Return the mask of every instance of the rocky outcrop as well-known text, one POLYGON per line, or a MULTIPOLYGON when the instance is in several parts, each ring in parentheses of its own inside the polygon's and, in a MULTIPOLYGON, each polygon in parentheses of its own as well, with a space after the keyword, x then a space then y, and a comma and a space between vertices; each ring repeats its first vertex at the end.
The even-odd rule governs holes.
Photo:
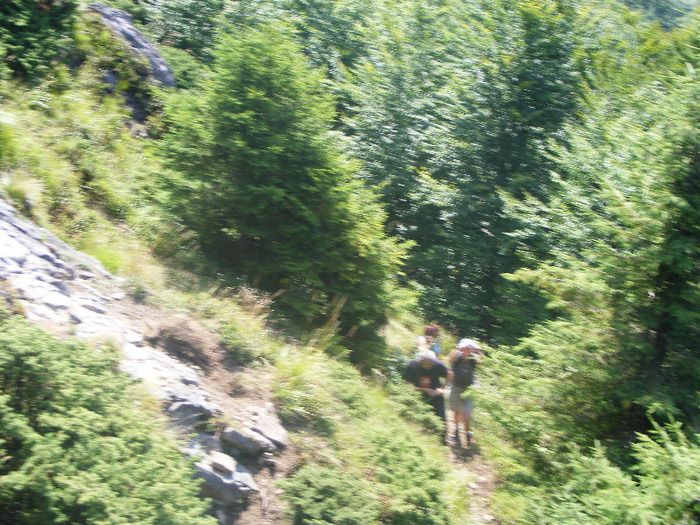
POLYGON ((254 478, 248 470, 237 462, 233 456, 221 452, 213 451, 196 464, 198 471, 198 476, 204 480, 203 493, 224 505, 235 503, 246 498, 249 493, 258 491, 254 478))
POLYGON ((123 41, 127 44, 136 56, 143 57, 148 61, 150 74, 155 82, 166 87, 174 87, 176 82, 173 72, 154 45, 139 31, 134 27, 132 17, 124 11, 106 6, 100 3, 93 3, 87 7, 101 15, 104 24, 108 27, 123 41))
POLYGON ((275 415, 274 406, 264 403, 256 407, 246 407, 245 416, 226 414, 228 421, 237 420, 237 428, 229 427, 218 433, 202 431, 202 422, 223 412, 210 393, 203 388, 200 371, 149 345, 149 339, 110 313, 114 307, 128 299, 123 289, 124 282, 110 274, 96 259, 75 250, 47 231, 20 216, 16 210, 0 197, 0 297, 5 297, 32 322, 58 335, 72 336, 92 342, 109 341, 122 349, 121 369, 141 381, 150 394, 161 401, 164 411, 178 428, 180 434, 193 436, 182 451, 195 457, 198 475, 202 480, 203 495, 214 499, 217 515, 222 523, 232 523, 226 512, 227 506, 245 499, 259 490, 253 474, 241 464, 241 459, 269 467, 275 464, 272 454, 288 445, 288 434, 275 415))

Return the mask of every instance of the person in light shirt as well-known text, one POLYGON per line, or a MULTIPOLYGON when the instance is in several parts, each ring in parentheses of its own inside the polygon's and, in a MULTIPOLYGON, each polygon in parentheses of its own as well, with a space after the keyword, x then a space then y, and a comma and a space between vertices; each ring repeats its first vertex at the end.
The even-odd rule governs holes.
POLYGON ((430 346, 430 350, 432 350, 438 357, 441 353, 440 334, 440 328, 436 325, 429 325, 424 327, 424 336, 430 346))

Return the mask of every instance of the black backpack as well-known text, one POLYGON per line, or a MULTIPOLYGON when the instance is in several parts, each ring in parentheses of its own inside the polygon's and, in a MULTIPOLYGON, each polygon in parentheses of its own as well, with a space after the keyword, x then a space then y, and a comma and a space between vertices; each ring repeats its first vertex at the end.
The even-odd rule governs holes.
POLYGON ((467 387, 472 385, 474 381, 474 372, 476 365, 475 359, 461 357, 453 364, 454 384, 459 387, 467 387))

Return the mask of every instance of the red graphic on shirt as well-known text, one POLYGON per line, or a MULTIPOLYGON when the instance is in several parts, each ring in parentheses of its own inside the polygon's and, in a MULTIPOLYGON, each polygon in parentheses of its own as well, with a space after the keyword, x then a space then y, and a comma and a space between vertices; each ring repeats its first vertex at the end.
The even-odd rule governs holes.
POLYGON ((418 380, 419 386, 421 388, 430 388, 431 386, 431 380, 430 376, 420 376, 418 380))

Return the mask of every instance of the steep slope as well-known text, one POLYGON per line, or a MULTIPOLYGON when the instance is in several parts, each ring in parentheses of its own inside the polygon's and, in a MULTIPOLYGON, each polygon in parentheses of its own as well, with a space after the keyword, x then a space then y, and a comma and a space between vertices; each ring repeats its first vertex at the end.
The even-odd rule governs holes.
POLYGON ((259 369, 254 372, 239 368, 219 346, 218 337, 187 316, 132 301, 123 290, 124 280, 108 274, 98 261, 73 249, 45 230, 24 219, 5 201, 0 198, 0 294, 14 309, 22 311, 29 320, 59 337, 74 336, 96 346, 106 342, 117 345, 123 351, 122 369, 143 382, 145 393, 157 399, 181 435, 194 433, 194 437, 182 444, 188 453, 199 457, 199 475, 204 478, 203 494, 215 498, 214 511, 221 523, 247 525, 283 522, 282 506, 277 497, 276 480, 286 475, 293 464, 295 453, 275 415, 269 385, 270 374, 259 369), (216 460, 233 463, 235 482, 222 483, 221 467, 216 460), (199 424, 213 416, 218 425, 215 433, 199 432, 199 424), (221 456, 224 450, 232 455, 221 456))

